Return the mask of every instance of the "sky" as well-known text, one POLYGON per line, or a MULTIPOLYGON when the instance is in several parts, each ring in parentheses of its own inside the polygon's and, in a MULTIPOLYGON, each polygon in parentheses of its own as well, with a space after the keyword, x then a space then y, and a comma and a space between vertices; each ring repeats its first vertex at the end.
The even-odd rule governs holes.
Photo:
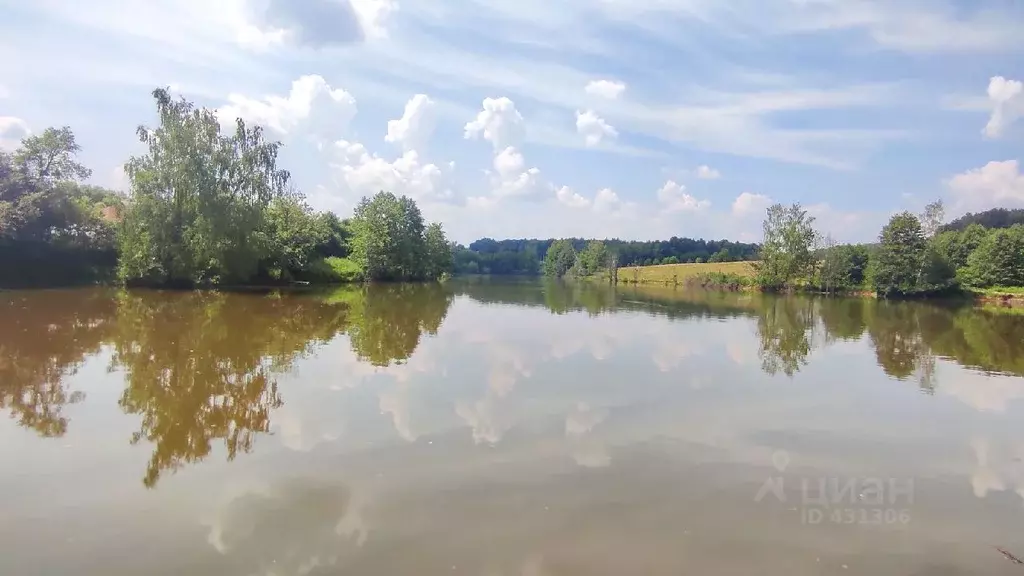
POLYGON ((758 241, 765 207, 774 202, 800 202, 816 219, 818 229, 841 241, 872 241, 891 214, 943 199, 948 218, 995 207, 1024 207, 1024 0, 136 0, 0 0, 0 147, 11 149, 22 138, 51 126, 71 126, 96 184, 129 191, 122 167, 131 155, 145 152, 134 131, 157 120, 151 91, 158 86, 215 111, 226 126, 239 117, 261 124, 284 145, 279 161, 314 208, 350 215, 360 198, 384 189, 416 199, 428 221, 441 221, 451 238, 596 237, 648 240, 679 236, 758 241))

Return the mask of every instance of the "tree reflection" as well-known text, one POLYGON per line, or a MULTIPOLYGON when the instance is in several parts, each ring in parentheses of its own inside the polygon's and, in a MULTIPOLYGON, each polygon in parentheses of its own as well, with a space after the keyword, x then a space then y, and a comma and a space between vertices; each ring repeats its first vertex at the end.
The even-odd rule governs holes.
POLYGON ((784 297, 780 298, 764 298, 762 302, 757 328, 760 342, 759 351, 763 370, 771 376, 781 372, 791 377, 803 366, 807 364, 806 358, 812 348, 809 336, 814 323, 813 301, 809 299, 784 297))
POLYGON ((337 294, 352 304, 352 321, 349 331, 351 346, 359 359, 370 362, 374 366, 387 366, 394 362, 400 363, 409 360, 419 343, 422 333, 436 334, 447 313, 454 296, 444 285, 435 283, 419 284, 377 284, 357 289, 346 289, 337 294))
POLYGON ((116 308, 110 292, 97 290, 71 291, 21 291, 4 293, 0 300, 0 408, 10 410, 11 416, 21 425, 44 437, 60 437, 67 432, 69 420, 64 414, 64 407, 82 400, 85 393, 66 389, 65 377, 76 371, 85 358, 98 352, 112 331, 116 308))
POLYGON ((223 441, 229 460, 252 449, 256 436, 269 430, 271 410, 282 405, 275 375, 288 370, 293 360, 317 343, 326 342, 345 327, 350 316, 348 307, 316 298, 295 294, 273 295, 254 294, 126 292, 119 297, 113 365, 126 371, 126 386, 119 402, 125 413, 141 415, 141 429, 132 436, 132 444, 144 439, 155 445, 143 482, 148 488, 156 485, 162 473, 208 457, 215 441, 223 441))

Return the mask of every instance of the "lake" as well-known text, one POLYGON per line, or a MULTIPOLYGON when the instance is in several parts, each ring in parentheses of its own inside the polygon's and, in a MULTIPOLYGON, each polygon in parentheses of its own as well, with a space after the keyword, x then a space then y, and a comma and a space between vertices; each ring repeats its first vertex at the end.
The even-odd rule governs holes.
POLYGON ((151 575, 617 575, 1024 574, 1000 549, 1024 558, 1024 316, 933 304, 712 293, 539 282, 457 279, 442 285, 386 285, 334 290, 242 293, 75 290, 0 292, 0 393, 3 512, 0 516, 0 574, 151 575))

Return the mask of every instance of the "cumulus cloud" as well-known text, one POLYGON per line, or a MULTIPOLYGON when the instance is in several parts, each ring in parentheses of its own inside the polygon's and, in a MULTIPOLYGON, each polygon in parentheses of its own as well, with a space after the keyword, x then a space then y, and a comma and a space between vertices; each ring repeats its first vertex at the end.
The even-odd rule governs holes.
POLYGON ((386 21, 397 8, 397 4, 391 0, 265 0, 259 11, 250 1, 252 20, 241 32, 239 39, 242 44, 257 47, 287 41, 316 48, 357 43, 368 39, 387 38, 386 21))
POLYGON ((515 147, 509 146, 496 153, 493 159, 493 170, 486 171, 489 178, 491 192, 490 196, 475 196, 467 199, 469 206, 480 208, 491 208, 506 199, 518 199, 537 200, 541 198, 552 190, 551 184, 543 180, 540 169, 535 167, 527 168, 523 155, 515 147))
POLYGON ((617 194, 611 188, 603 188, 596 195, 593 202, 594 209, 600 212, 612 212, 622 207, 623 203, 617 194))
POLYGON ((403 116, 399 119, 388 121, 385 141, 401 145, 404 150, 422 150, 433 133, 435 125, 435 103, 426 94, 418 94, 412 97, 405 106, 403 116))
POLYGON ((613 140, 618 136, 618 131, 595 113, 589 110, 584 112, 576 111, 576 124, 577 132, 585 138, 585 142, 588 147, 598 146, 604 139, 613 140))
POLYGON ((515 102, 506 97, 498 98, 485 98, 482 103, 482 109, 475 118, 464 126, 464 138, 469 139, 482 138, 491 142, 495 150, 517 145, 523 137, 523 118, 516 108, 515 102))
POLYGON ((984 135, 990 138, 996 138, 1002 135, 1009 126, 1024 115, 1024 83, 1014 80, 1010 80, 1001 76, 991 77, 987 92, 992 109, 989 120, 983 131, 984 135))
POLYGON ((706 165, 701 165, 696 169, 696 174, 699 179, 718 179, 721 175, 719 171, 710 167, 706 165))
POLYGON ((317 133, 336 134, 344 131, 356 113, 356 101, 352 95, 340 88, 334 89, 320 75, 304 75, 293 82, 289 93, 285 96, 271 95, 260 99, 252 98, 239 94, 231 94, 228 98, 229 103, 216 110, 222 125, 229 126, 238 118, 265 126, 283 135, 292 132, 300 126, 315 121, 312 131, 317 133))
POLYGON ((31 131, 27 122, 19 118, 10 116, 0 116, 0 150, 15 150, 20 144, 21 140, 30 135, 31 131))
POLYGON ((617 81, 602 79, 588 82, 584 89, 586 93, 591 95, 609 99, 616 99, 625 91, 626 87, 624 83, 617 81))
POLYGON ((955 204, 959 209, 981 210, 996 207, 1024 206, 1024 174, 1021 174, 1018 161, 1014 160, 988 162, 984 167, 968 170, 949 179, 948 185, 955 199, 955 204))
POLYGON ((449 201, 454 199, 454 193, 452 189, 452 178, 455 166, 453 162, 441 165, 424 162, 416 151, 408 151, 391 163, 375 154, 371 154, 361 143, 340 140, 334 144, 337 156, 334 166, 339 172, 347 187, 357 195, 371 195, 381 190, 387 190, 399 195, 407 195, 417 200, 434 201, 449 201))
POLYGON ((735 215, 742 215, 759 214, 766 210, 771 203, 771 199, 765 195, 748 192, 742 192, 734 201, 732 205, 732 213, 735 215))
POLYGON ((585 208, 590 205, 590 201, 572 190, 569 186, 563 186, 556 191, 556 198, 560 204, 573 208, 585 208))
POLYGON ((692 212, 704 210, 710 206, 710 201, 706 200, 699 200, 686 192, 686 187, 669 179, 657 192, 657 196, 665 211, 670 212, 692 212))

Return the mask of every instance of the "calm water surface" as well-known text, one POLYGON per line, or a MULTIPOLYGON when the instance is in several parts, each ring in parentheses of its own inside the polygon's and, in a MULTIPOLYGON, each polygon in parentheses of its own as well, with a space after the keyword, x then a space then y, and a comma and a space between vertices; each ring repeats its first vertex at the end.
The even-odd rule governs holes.
POLYGON ((153 575, 582 575, 1024 574, 994 547, 1024 555, 1024 316, 922 304, 769 297, 529 283, 456 281, 443 286, 388 286, 321 292, 224 294, 93 290, 0 292, 0 413, 0 493, 0 575, 153 575))

